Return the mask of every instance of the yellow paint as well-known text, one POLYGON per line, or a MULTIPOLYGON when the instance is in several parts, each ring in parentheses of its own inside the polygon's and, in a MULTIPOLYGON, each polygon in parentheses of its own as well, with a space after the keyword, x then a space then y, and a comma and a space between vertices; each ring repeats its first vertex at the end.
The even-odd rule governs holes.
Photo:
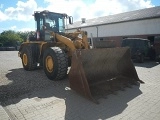
POLYGON ((76 49, 71 39, 66 37, 53 32, 51 33, 53 37, 54 36, 56 39, 57 37, 57 40, 63 43, 70 48, 72 52, 76 50, 76 49))
POLYGON ((47 56, 45 60, 45 64, 47 71, 51 73, 52 71, 53 73, 54 63, 54 62, 51 56, 47 56))
POLYGON ((26 67, 28 63, 28 58, 26 54, 24 52, 23 57, 22 61, 23 59, 23 63, 26 67))

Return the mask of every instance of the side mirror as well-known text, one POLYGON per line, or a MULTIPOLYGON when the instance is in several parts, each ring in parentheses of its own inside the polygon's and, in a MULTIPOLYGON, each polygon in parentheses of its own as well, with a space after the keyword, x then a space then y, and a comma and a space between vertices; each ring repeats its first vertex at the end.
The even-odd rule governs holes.
POLYGON ((73 24, 73 17, 71 16, 69 16, 69 24, 73 24))
POLYGON ((39 17, 39 14, 37 13, 34 13, 33 15, 36 22, 39 17))

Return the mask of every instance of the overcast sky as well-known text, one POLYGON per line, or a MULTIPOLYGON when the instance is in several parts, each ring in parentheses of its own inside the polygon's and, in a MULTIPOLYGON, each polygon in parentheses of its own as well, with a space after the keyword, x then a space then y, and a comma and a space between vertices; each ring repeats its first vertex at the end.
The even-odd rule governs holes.
POLYGON ((103 16, 111 15, 124 12, 135 10, 139 9, 152 7, 156 6, 160 6, 160 0, 0 0, 0 33, 5 30, 13 30, 20 31, 35 30, 35 24, 34 19, 32 15, 34 11, 48 10, 50 11, 62 13, 66 13, 69 15, 73 16, 75 22, 76 21, 80 21, 82 17, 83 18, 89 19, 98 17, 103 16))

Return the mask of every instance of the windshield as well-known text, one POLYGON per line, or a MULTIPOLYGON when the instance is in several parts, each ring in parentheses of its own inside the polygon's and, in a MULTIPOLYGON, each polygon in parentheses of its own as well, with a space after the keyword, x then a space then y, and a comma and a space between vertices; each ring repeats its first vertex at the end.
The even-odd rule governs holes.
POLYGON ((49 30, 51 30, 55 32, 63 32, 64 34, 65 30, 64 19, 63 15, 54 13, 50 13, 50 15, 49 13, 47 17, 46 15, 45 24, 46 28, 49 30))
POLYGON ((140 48, 144 46, 148 46, 149 45, 148 41, 144 40, 134 39, 126 39, 128 40, 123 40, 122 43, 122 47, 128 46, 131 47, 140 48))

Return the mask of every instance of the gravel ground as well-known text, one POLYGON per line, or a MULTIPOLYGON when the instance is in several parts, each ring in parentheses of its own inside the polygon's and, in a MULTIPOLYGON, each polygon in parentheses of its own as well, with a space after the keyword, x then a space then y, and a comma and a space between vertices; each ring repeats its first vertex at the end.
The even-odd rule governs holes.
POLYGON ((47 78, 42 68, 38 68, 37 70, 33 71, 26 71, 24 70, 22 65, 21 60, 18 56, 18 51, 0 51, 0 61, 1 59, 0 66, 0 101, 4 101, 10 98, 18 97, 19 96, 23 94, 31 92, 35 90, 41 89, 46 87, 63 84, 63 82, 61 81, 65 81, 67 80, 57 81, 52 81, 47 78))

